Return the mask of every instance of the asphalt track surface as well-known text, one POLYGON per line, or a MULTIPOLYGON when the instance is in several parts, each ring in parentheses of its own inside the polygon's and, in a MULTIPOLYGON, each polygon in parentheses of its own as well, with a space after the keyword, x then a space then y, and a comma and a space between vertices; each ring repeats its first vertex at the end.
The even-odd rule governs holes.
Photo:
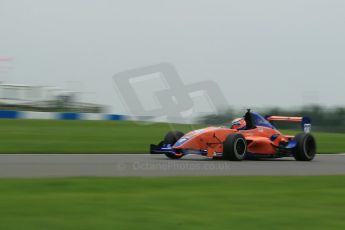
POLYGON ((50 177, 68 177, 91 176, 218 176, 241 175, 345 175, 345 154, 317 155, 313 161, 309 162, 298 162, 291 158, 235 162, 220 160, 213 160, 198 156, 187 156, 179 160, 171 160, 162 155, 136 154, 0 154, 0 178, 50 177))

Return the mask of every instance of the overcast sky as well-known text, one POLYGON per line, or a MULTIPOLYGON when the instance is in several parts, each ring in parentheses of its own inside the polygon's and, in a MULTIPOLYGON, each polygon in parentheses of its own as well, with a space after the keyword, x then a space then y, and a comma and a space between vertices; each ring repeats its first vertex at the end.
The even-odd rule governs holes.
POLYGON ((176 69, 184 82, 188 84, 206 80, 212 80, 219 84, 230 105, 243 107, 254 106, 299 106, 310 103, 317 103, 330 106, 335 105, 345 105, 345 0, 250 0, 207 0, 175 0, 171 1, 153 0, 108 0, 61 0, 57 1, 41 0, 0 0, 0 57, 12 57, 10 70, 0 73, 1 80, 8 83, 50 85, 81 91, 83 100, 112 106, 112 111, 122 113, 124 109, 112 85, 112 76, 119 72, 163 62, 171 63, 176 69))

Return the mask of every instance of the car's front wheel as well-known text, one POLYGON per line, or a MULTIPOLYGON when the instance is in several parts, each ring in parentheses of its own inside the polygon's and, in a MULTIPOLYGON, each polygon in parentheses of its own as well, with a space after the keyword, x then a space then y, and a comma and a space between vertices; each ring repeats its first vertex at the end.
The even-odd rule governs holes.
POLYGON ((243 135, 237 133, 234 134, 229 134, 225 140, 223 144, 223 158, 227 160, 236 161, 240 161, 244 159, 246 154, 247 148, 247 143, 243 135))
MULTIPOLYGON (((163 142, 165 144, 170 144, 172 147, 181 137, 185 136, 183 135, 185 134, 179 131, 171 131, 166 134, 166 135, 163 142)), ((166 156, 171 159, 179 159, 184 155, 181 153, 175 153, 177 154, 171 153, 165 153, 166 156)))

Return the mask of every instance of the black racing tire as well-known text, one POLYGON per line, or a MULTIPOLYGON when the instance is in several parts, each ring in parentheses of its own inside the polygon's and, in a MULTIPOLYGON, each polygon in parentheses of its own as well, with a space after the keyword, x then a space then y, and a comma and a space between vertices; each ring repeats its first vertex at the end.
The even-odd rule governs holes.
POLYGON ((294 147, 293 152, 294 158, 298 161, 310 161, 314 159, 316 152, 317 149, 316 144, 315 138, 310 134, 308 133, 301 133, 297 135, 296 135, 294 139, 297 143, 295 149, 294 147))
MULTIPOLYGON (((171 131, 166 134, 166 135, 163 142, 165 144, 170 144, 171 146, 175 144, 183 135, 184 137, 184 133, 183 133, 179 131, 171 131)), ((178 155, 170 153, 167 153, 165 154, 168 158, 173 159, 179 159, 184 156, 182 155, 184 154, 178 154, 178 155)))
POLYGON ((227 160, 234 161, 242 161, 246 156, 247 148, 247 144, 246 140, 242 134, 235 133, 233 134, 229 134, 225 140, 223 144, 223 158, 227 160))

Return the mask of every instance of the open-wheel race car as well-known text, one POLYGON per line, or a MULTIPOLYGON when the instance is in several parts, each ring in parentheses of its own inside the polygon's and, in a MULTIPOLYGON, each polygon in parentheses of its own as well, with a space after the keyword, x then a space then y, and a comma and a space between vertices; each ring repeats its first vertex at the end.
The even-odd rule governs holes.
POLYGON ((178 131, 172 131, 168 132, 163 140, 157 145, 151 144, 150 149, 151 154, 164 154, 171 159, 179 159, 188 154, 196 154, 212 158, 221 158, 233 161, 240 161, 246 159, 293 157, 299 161, 311 161, 314 157, 316 153, 316 142, 314 137, 310 134, 311 126, 311 120, 307 117, 269 116, 265 118, 258 113, 248 110, 243 118, 239 118, 234 120, 231 127, 209 127, 202 129, 192 131, 186 134, 178 131), (271 121, 280 121, 297 122, 301 123, 303 132, 294 136, 284 135, 280 132, 272 125, 271 121))

